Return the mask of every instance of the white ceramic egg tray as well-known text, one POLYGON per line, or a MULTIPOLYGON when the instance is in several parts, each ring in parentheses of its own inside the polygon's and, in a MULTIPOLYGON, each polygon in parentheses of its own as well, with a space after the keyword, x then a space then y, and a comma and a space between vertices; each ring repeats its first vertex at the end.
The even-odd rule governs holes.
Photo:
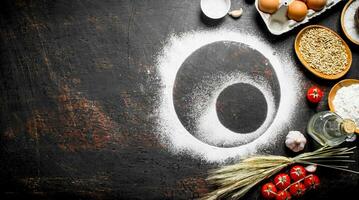
POLYGON ((287 12, 288 6, 293 0, 281 0, 279 8, 276 12, 272 14, 268 14, 263 12, 259 9, 258 4, 259 0, 256 0, 255 3, 256 8, 259 13, 264 21, 268 29, 272 34, 276 35, 280 35, 291 30, 300 25, 306 23, 311 19, 315 17, 320 15, 341 1, 342 0, 327 0, 327 4, 326 5, 322 10, 318 11, 317 12, 311 9, 308 9, 308 11, 307 15, 303 21, 297 22, 294 20, 289 19, 287 16, 287 12))

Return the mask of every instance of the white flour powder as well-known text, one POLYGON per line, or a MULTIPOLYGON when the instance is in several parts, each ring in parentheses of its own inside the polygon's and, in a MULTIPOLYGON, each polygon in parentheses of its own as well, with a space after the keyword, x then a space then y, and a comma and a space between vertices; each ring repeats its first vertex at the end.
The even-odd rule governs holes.
POLYGON ((230 0, 202 0, 201 3, 201 7, 204 13, 208 16, 214 18, 220 18, 224 16, 228 12, 230 4, 230 0))
POLYGON ((333 103, 335 110, 336 113, 343 118, 347 118, 352 119, 356 122, 357 126, 359 126, 359 84, 352 84, 352 85, 345 87, 340 88, 337 92, 334 98, 333 103))
MULTIPOLYGON (((300 82, 291 64, 284 61, 280 62, 278 58, 274 55, 274 51, 264 42, 257 39, 256 37, 230 30, 215 30, 209 31, 190 32, 180 35, 171 35, 157 58, 157 66, 159 70, 161 82, 164 87, 161 87, 160 101, 158 107, 158 128, 157 132, 162 142, 174 153, 185 153, 200 158, 209 162, 223 162, 230 158, 237 158, 256 153, 259 147, 266 145, 274 144, 276 138, 282 136, 290 125, 291 120, 295 117, 295 110, 297 105, 298 87, 300 82), (265 80, 252 80, 240 73, 214 76, 213 84, 216 84, 215 90, 210 92, 210 100, 205 102, 201 101, 201 95, 208 95, 205 88, 198 88, 198 93, 194 94, 193 98, 191 103, 196 103, 195 109, 190 113, 199 116, 197 127, 202 134, 197 138, 187 131, 178 118, 173 103, 173 88, 177 72, 185 60, 195 51, 201 47, 219 41, 232 41, 246 44, 251 48, 256 49, 268 59, 273 67, 279 81, 281 94, 279 107, 274 118, 274 113, 273 98, 271 90, 265 80), (220 123, 215 112, 215 102, 220 92, 228 85, 241 82, 249 83, 258 88, 265 96, 268 106, 267 118, 262 127, 266 127, 244 136, 244 134, 234 134, 220 123), (219 147, 205 143, 217 141, 216 144, 223 144, 241 140, 241 145, 235 147, 225 148, 219 147), (266 124, 269 119, 273 118, 272 124, 266 124), (202 112, 200 115, 197 111, 202 112)), ((280 58, 285 58, 290 56, 288 52, 284 52, 280 58)))
POLYGON ((199 134, 199 139, 204 142, 218 146, 229 146, 227 145, 236 146, 246 144, 258 138, 269 126, 274 117, 275 111, 274 99, 269 85, 266 80, 262 80, 257 76, 254 81, 249 77, 241 73, 236 74, 222 74, 214 75, 212 84, 216 84, 216 89, 213 91, 208 91, 204 88, 201 88, 195 91, 194 98, 191 103, 196 104, 201 104, 201 107, 205 107, 204 112, 199 112, 200 110, 196 109, 195 113, 202 113, 198 117, 197 127, 199 134), (216 107, 216 101, 221 92, 227 87, 237 83, 246 83, 258 88, 265 97, 268 109, 266 118, 263 124, 256 130, 250 133, 240 134, 232 131, 222 125, 217 116, 216 107), (209 93, 211 97, 208 101, 200 101, 205 98, 209 93))

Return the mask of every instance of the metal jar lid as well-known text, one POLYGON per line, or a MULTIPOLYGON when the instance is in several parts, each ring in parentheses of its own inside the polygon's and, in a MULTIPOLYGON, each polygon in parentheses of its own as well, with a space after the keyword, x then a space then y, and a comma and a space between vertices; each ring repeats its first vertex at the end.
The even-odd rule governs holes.
POLYGON ((354 121, 350 119, 344 119, 342 123, 342 129, 343 129, 345 133, 351 134, 355 132, 356 128, 356 125, 354 121))

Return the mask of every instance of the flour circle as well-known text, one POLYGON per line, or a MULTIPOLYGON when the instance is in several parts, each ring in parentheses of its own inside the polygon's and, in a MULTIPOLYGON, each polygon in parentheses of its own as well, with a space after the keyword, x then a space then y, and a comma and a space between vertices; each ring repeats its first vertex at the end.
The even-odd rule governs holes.
MULTIPOLYGON (((249 143, 259 137, 270 125, 275 114, 275 108, 273 96, 269 87, 267 83, 263 80, 255 80, 246 75, 241 73, 235 74, 222 74, 216 77, 215 82, 220 83, 216 90, 210 92, 209 95, 214 97, 208 102, 201 102, 202 104, 209 105, 200 117, 199 117, 197 129, 200 135, 199 138, 202 141, 208 144, 216 146, 237 146, 249 143), (227 87, 237 83, 246 83, 255 87, 263 94, 267 103, 268 110, 267 115, 264 122, 259 128, 252 132, 245 134, 239 134, 234 132, 222 125, 217 116, 216 109, 216 100, 221 92, 227 87)), ((195 94, 202 97, 203 91, 207 93, 205 90, 200 90, 195 94)))
MULTIPOLYGON (((161 142, 169 148, 173 153, 183 153, 197 157, 210 162, 222 162, 229 159, 241 157, 256 153, 258 149, 261 145, 267 145, 273 142, 277 137, 282 135, 292 119, 294 110, 296 106, 297 85, 298 81, 293 71, 290 67, 283 68, 282 64, 274 54, 274 51, 264 42, 252 36, 229 30, 217 30, 213 31, 208 31, 191 32, 179 35, 171 35, 161 51, 157 57, 157 65, 162 86, 160 89, 158 108, 157 133, 161 142), (239 146, 227 148, 219 147, 208 144, 195 137, 185 129, 181 122, 178 118, 173 103, 173 88, 177 72, 186 58, 202 46, 219 41, 231 41, 246 44, 252 48, 257 50, 267 58, 273 67, 278 79, 280 87, 280 102, 277 113, 272 122, 261 135, 248 139, 247 143, 239 146)), ((224 88, 230 84, 238 83, 244 80, 252 85, 256 85, 266 97, 269 103, 271 98, 270 88, 266 88, 266 80, 260 80, 260 82, 252 80, 247 80, 245 75, 239 73, 235 74, 224 74, 216 77, 227 82, 226 84, 220 85, 218 90, 212 92, 215 99, 224 88)), ((216 110, 212 108, 204 112, 209 115, 216 110)), ((216 102, 210 102, 212 106, 216 102)), ((207 123, 205 119, 203 123, 207 123)), ((269 105, 268 108, 273 107, 269 105)))
POLYGON ((235 83, 223 89, 218 96, 215 106, 218 119, 226 128, 239 134, 247 134, 252 132, 258 129, 263 123, 266 120, 268 112, 267 100, 263 94, 259 89, 252 85, 245 83, 235 83))

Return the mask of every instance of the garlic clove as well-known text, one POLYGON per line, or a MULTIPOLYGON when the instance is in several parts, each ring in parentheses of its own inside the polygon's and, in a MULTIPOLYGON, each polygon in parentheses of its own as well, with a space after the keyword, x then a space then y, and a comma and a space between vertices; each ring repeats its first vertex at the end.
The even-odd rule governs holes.
POLYGON ((241 8, 237 10, 234 10, 228 13, 231 17, 235 18, 239 18, 243 13, 243 9, 241 8))
POLYGON ((298 131, 290 131, 286 137, 285 144, 288 148, 295 152, 298 152, 303 150, 307 142, 307 141, 303 134, 298 131))
POLYGON ((317 165, 309 165, 305 167, 306 171, 310 173, 314 173, 316 171, 317 167, 317 165))

